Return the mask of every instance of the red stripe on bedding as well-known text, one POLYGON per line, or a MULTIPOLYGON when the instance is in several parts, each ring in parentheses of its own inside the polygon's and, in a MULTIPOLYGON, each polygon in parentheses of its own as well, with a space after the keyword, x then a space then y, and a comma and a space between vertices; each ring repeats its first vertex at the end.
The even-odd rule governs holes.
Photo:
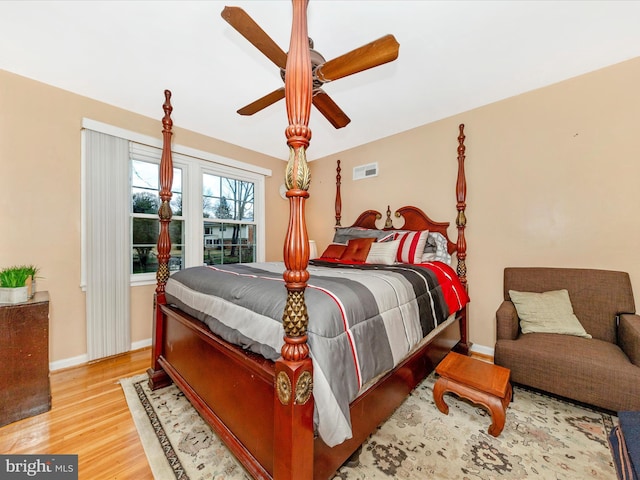
POLYGON ((350 326, 348 323, 346 312, 343 305, 337 296, 330 291, 323 288, 312 285, 307 285, 307 288, 313 288, 324 293, 334 300, 340 311, 343 322, 344 329, 349 340, 353 361, 356 372, 359 388, 362 387, 362 381, 361 368, 358 360, 357 349, 350 326))
POLYGON ((443 295, 451 313, 455 312, 463 308, 469 301, 469 297, 464 287, 460 281, 457 275, 450 266, 442 262, 435 261, 421 264, 419 265, 430 269, 434 272, 442 288, 443 295))
MULTIPOLYGON (((353 361, 356 372, 359 388, 362 387, 362 381, 361 368, 359 364, 356 345, 347 318, 346 312, 342 303, 336 295, 329 291, 320 287, 308 284, 306 288, 313 288, 324 293, 334 300, 340 312, 343 323, 343 326, 349 340, 353 361)), ((254 278, 258 278, 266 280, 274 280, 284 282, 284 278, 276 278, 244 273, 234 272, 217 268, 214 266, 209 265, 207 267, 222 273, 228 273, 238 276, 254 278)))
MULTIPOLYGON (((408 258, 411 253, 411 252, 406 253, 404 252, 405 246, 409 237, 408 233, 400 236, 400 242, 399 244, 397 257, 397 261, 402 262, 404 258, 408 258)), ((407 259, 406 262, 410 263, 407 259)), ((413 255, 411 255, 411 258, 413 258, 413 255)))
POLYGON ((414 263, 416 249, 419 238, 420 232, 414 232, 410 233, 400 234, 400 241, 398 249, 397 257, 397 261, 404 263, 414 263))
POLYGON ((222 273, 233 274, 231 275, 253 278, 258 278, 266 280, 272 280, 279 281, 284 283, 284 278, 261 276, 255 274, 251 274, 236 272, 220 269, 216 267, 211 265, 207 265, 206 267, 219 272, 222 273))

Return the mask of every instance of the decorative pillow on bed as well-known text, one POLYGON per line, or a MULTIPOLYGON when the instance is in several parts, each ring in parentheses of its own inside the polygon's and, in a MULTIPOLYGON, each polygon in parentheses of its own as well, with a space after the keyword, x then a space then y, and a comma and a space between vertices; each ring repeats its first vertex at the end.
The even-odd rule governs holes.
POLYGON ((433 232, 429 232, 428 236, 427 237, 427 241, 425 245, 424 254, 426 254, 430 253, 435 254, 437 249, 437 244, 435 238, 437 235, 441 235, 441 234, 433 232))
POLYGON ((341 261, 356 262, 365 262, 371 246, 375 242, 376 238, 357 238, 349 240, 349 241, 344 252, 340 258, 341 261))
POLYGON ((422 256, 421 263, 424 263, 434 261, 440 261, 449 265, 451 265, 451 256, 448 252, 448 243, 446 237, 440 233, 434 232, 429 232, 425 249, 422 256))
POLYGON ((381 238, 380 238, 376 241, 381 243, 385 242, 390 242, 394 240, 395 240, 395 238, 396 232, 391 232, 381 238))
POLYGON ((325 250, 320 257, 320 259, 340 259, 340 258, 348 246, 344 244, 330 244, 325 250))
POLYGON ((350 240, 356 238, 373 238, 378 240, 388 236, 390 232, 381 230, 356 227, 336 227, 332 243, 340 243, 345 244, 350 240))
POLYGON ((521 292, 509 290, 509 296, 514 304, 520 320, 521 329, 523 334, 536 332, 541 333, 553 333, 571 335, 588 338, 593 337, 586 332, 573 311, 568 291, 564 290, 549 291, 540 293, 530 292, 521 292))
POLYGON ((369 252, 366 259, 366 264, 380 264, 391 265, 395 263, 398 249, 400 242, 399 240, 385 241, 380 240, 371 244, 369 252))
POLYGON ((398 262, 413 264, 421 263, 424 249, 427 240, 428 230, 422 231, 402 232, 396 233, 395 239, 399 241, 399 245, 396 258, 398 262))

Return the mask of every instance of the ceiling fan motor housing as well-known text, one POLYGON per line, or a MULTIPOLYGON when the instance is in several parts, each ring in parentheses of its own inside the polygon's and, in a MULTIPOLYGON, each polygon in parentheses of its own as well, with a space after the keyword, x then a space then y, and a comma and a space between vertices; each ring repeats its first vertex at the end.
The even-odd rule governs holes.
MULTIPOLYGON (((320 53, 313 49, 313 40, 309 38, 310 55, 312 71, 313 72, 312 81, 312 88, 314 92, 322 86, 326 82, 321 80, 317 77, 315 72, 317 67, 326 63, 325 59, 320 53)), ((285 79, 286 71, 284 68, 280 68, 280 73, 283 83, 285 79)))

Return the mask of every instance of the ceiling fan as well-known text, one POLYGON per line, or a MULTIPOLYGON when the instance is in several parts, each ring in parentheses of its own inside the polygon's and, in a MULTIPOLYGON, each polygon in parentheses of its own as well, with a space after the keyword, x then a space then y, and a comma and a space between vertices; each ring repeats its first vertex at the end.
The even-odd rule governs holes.
MULTIPOLYGON (((313 72, 313 92, 312 103, 327 119, 337 129, 344 127, 352 121, 329 96, 322 88, 323 84, 335 80, 393 61, 398 57, 399 44, 393 35, 386 35, 363 46, 351 51, 332 60, 326 61, 322 55, 313 49, 313 41, 309 39, 310 54, 313 72)), ((282 79, 284 80, 287 59, 287 55, 261 28, 244 10, 238 7, 232 7, 226 6, 221 14, 228 23, 274 63, 280 70, 282 79)), ((282 87, 237 110, 240 115, 252 115, 285 97, 285 88, 282 87)))

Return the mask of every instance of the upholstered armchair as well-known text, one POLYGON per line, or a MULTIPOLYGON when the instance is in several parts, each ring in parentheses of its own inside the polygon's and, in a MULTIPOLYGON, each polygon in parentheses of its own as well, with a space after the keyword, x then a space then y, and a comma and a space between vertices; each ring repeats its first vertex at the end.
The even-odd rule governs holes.
MULTIPOLYGON (((495 363, 510 369, 512 382, 530 387, 612 411, 640 410, 640 316, 636 315, 632 288, 629 276, 626 272, 587 269, 553 268, 505 268, 504 273, 504 300, 496 312, 497 338, 495 348, 495 363), (560 333, 547 333, 549 329, 542 328, 530 333, 523 333, 523 325, 529 332, 531 324, 523 322, 509 292, 554 292, 567 290, 573 312, 587 335, 560 333)), ((545 302, 543 297, 534 296, 535 300, 545 302)))

